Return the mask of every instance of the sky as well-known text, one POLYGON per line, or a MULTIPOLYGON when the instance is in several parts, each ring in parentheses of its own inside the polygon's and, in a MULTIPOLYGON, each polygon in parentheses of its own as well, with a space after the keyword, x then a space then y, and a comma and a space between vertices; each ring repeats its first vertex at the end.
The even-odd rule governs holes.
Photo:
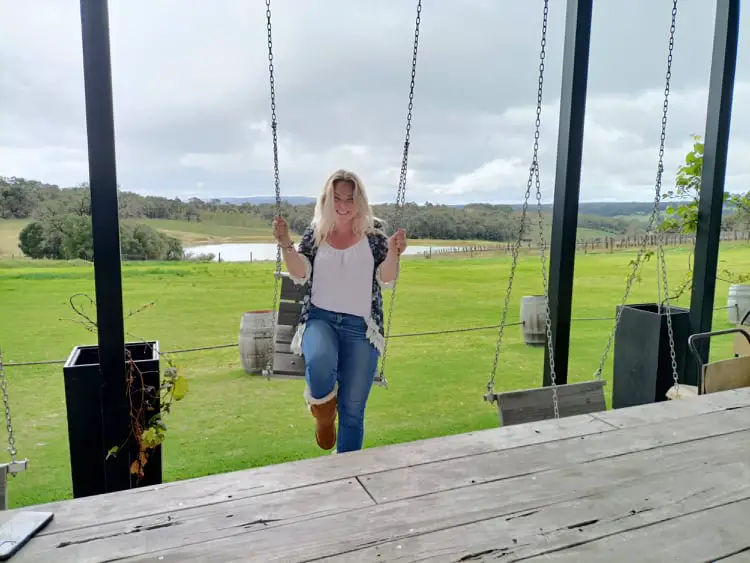
MULTIPOLYGON (((118 182, 124 191, 184 198, 274 196, 265 1, 259 0, 109 0, 118 182)), ((328 174, 340 167, 360 174, 372 202, 396 202, 405 131, 416 7, 416 0, 272 0, 272 20, 282 195, 317 197, 328 174)), ((532 155, 543 0, 423 0, 406 199, 420 203, 521 202, 526 188, 532 155)), ((654 196, 672 0, 605 0, 594 4, 581 186, 581 201, 651 201, 654 196)), ((88 181, 88 171, 79 2, 75 0, 0 1, 0 175, 25 177, 67 187, 88 181)), ((665 156, 664 190, 673 185, 675 173, 692 144, 691 134, 704 135, 715 3, 707 0, 681 0, 678 9, 665 156)), ((539 155, 544 202, 553 195, 566 2, 550 0, 539 155)), ((750 135, 750 82, 750 16, 746 9, 742 16, 726 189, 733 192, 750 190, 750 135)))

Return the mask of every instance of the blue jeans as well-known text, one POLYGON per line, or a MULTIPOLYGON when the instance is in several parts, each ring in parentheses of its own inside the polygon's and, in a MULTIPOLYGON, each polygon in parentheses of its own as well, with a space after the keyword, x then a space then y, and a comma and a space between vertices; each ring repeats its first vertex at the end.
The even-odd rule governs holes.
POLYGON ((337 313, 312 306, 306 324, 302 340, 302 350, 305 361, 305 378, 313 402, 337 394, 338 421, 337 448, 338 453, 358 450, 362 448, 364 432, 364 419, 365 409, 376 371, 379 354, 377 350, 366 338, 367 327, 364 319, 357 316, 337 313))

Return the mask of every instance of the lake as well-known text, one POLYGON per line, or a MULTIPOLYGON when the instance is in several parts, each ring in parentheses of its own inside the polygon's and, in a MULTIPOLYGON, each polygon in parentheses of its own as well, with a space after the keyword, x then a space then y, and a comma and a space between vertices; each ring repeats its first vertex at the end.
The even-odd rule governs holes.
MULTIPOLYGON (((229 262, 240 262, 276 260, 276 245, 271 243, 222 243, 220 244, 210 244, 187 247, 184 249, 186 254, 198 255, 203 254, 214 254, 214 261, 218 261, 220 256, 222 261, 229 262)), ((434 252, 445 247, 415 246, 409 245, 404 254, 409 255, 423 254, 429 251, 431 247, 434 252)))

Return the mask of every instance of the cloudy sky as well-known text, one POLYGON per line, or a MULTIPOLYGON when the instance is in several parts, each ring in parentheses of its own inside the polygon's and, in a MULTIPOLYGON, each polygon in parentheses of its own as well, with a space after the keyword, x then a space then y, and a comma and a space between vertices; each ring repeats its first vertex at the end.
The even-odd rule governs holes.
MULTIPOLYGON (((263 0, 109 0, 119 183, 126 190, 172 197, 273 196, 265 6, 263 0)), ((403 142, 416 2, 404 0, 272 0, 282 194, 316 196, 327 174, 340 166, 360 172, 374 201, 395 201, 403 142)), ((524 194, 532 146, 543 0, 424 0, 407 193, 408 201, 452 203, 476 201, 519 202, 524 194)), ((0 1, 0 175, 26 177, 67 186, 88 180, 79 7, 78 0, 0 1)), ((611 0, 595 2, 582 179, 582 200, 649 200, 653 198, 672 1, 668 0, 611 0)), ((691 144, 690 134, 704 132, 715 3, 708 0, 680 0, 665 162, 668 182, 691 144)), ((550 1, 541 151, 544 201, 552 197, 558 119, 565 8, 563 0, 550 1)), ((736 191, 750 189, 750 161, 741 159, 750 149, 750 92, 750 15, 744 10, 726 189, 736 191)))

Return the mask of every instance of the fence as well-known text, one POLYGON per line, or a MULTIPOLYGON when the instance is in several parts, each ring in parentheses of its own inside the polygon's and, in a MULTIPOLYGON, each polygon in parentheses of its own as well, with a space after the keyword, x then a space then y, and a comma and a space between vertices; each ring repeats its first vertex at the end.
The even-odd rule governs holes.
MULTIPOLYGON (((581 239, 577 242, 577 252, 587 253, 592 252, 608 252, 612 253, 618 250, 636 249, 643 245, 644 235, 636 236, 605 237, 581 239)), ((476 253, 497 252, 511 253, 514 244, 510 241, 500 243, 462 246, 443 246, 436 248, 431 247, 422 254, 428 259, 434 256, 462 254, 472 256, 476 253)), ((664 246, 670 246, 674 247, 691 245, 695 245, 695 236, 682 234, 666 234, 663 241, 664 246)), ((750 231, 728 231, 720 233, 720 241, 725 242, 745 242, 750 241, 750 231)), ((539 246, 536 241, 526 239, 522 245, 522 250, 527 251, 539 250, 539 246)), ((646 247, 655 248, 658 242, 656 235, 646 235, 646 247)))
MULTIPOLYGON (((500 328, 499 324, 487 325, 427 331, 397 334, 390 335, 389 338, 402 338, 439 335, 482 331, 489 330, 496 330, 500 328)), ((168 355, 186 353, 190 353, 239 347, 239 342, 232 343, 221 344, 179 349, 164 352, 160 352, 160 354, 168 355)), ((59 360, 48 360, 5 362, 3 364, 5 368, 50 365, 60 365, 66 363, 66 359, 59 360)), ((579 317, 577 318, 572 318, 570 322, 614 321, 615 317, 579 317)), ((506 322, 504 327, 513 327, 523 325, 523 321, 506 322)), ((715 307, 714 311, 729 309, 738 305, 715 307)))

